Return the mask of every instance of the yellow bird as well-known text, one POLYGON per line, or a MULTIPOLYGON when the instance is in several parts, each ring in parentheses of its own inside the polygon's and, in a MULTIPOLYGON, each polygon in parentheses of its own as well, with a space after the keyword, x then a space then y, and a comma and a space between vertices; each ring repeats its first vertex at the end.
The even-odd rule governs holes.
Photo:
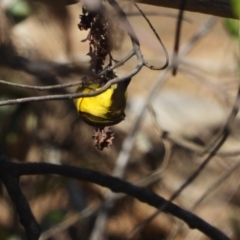
MULTIPOLYGON (((92 126, 99 127, 104 127, 114 125, 124 120, 125 116, 124 109, 125 111, 127 95, 126 91, 131 79, 117 83, 110 86, 107 90, 100 94, 95 96, 89 97, 81 97, 74 100, 75 105, 79 113, 79 114, 83 121, 92 126)), ((79 93, 89 93, 101 89, 101 85, 97 83, 90 83, 89 85, 79 86, 76 92, 79 93)))

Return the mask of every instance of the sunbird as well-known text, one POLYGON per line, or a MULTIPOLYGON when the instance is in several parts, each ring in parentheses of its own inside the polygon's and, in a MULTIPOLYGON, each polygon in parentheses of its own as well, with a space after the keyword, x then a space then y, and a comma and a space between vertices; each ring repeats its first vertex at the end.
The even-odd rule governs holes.
MULTIPOLYGON (((127 95, 126 91, 131 79, 128 79, 112 85, 102 93, 95 96, 87 97, 82 97, 74 99, 75 105, 80 116, 83 121, 92 126, 102 128, 120 123, 126 117, 124 112, 126 105, 127 95)), ((84 84, 78 87, 76 91, 78 93, 89 93, 101 89, 101 84, 97 83, 90 83, 88 84, 84 84)))

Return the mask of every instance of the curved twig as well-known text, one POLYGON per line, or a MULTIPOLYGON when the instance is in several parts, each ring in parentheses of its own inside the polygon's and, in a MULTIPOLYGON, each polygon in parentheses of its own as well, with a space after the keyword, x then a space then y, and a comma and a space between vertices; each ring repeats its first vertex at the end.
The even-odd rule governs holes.
POLYGON ((178 12, 178 16, 176 28, 175 39, 173 52, 173 56, 172 61, 173 67, 172 72, 173 76, 175 76, 177 72, 177 56, 179 51, 180 39, 181 29, 182 25, 182 21, 184 13, 185 6, 186 4, 186 0, 181 0, 180 7, 178 12))
POLYGON ((160 37, 151 23, 139 6, 133 1, 131 1, 135 7, 136 7, 147 23, 153 32, 155 36, 159 42, 163 49, 166 59, 165 64, 163 66, 159 67, 155 67, 151 65, 145 60, 144 61, 144 65, 150 69, 153 70, 162 70, 166 68, 169 64, 169 58, 167 50, 160 37))
POLYGON ((4 80, 0 80, 0 84, 6 85, 14 87, 22 88, 27 89, 37 90, 40 91, 44 91, 53 89, 64 88, 80 85, 82 82, 83 81, 69 82, 71 83, 60 84, 48 86, 37 86, 24 84, 20 84, 6 81, 4 80))
POLYGON ((0 106, 8 105, 12 105, 17 104, 28 102, 44 101, 53 100, 57 100, 72 99, 80 97, 86 97, 95 96, 103 92, 108 89, 111 85, 130 78, 135 75, 140 71, 143 66, 143 63, 139 63, 135 69, 131 72, 123 77, 119 77, 109 81, 103 86, 100 90, 89 93, 83 93, 67 94, 49 95, 34 97, 30 97, 14 99, 10 100, 0 101, 0 106))
POLYGON ((220 231, 207 223, 200 218, 193 214, 183 209, 172 203, 167 201, 163 198, 154 193, 138 187, 131 184, 120 179, 98 172, 88 169, 79 168, 67 165, 60 165, 45 163, 11 163, 12 168, 15 176, 31 175, 54 174, 75 179, 83 181, 88 181, 109 188, 115 192, 122 192, 134 197, 141 201, 149 204, 157 208, 166 205, 164 211, 169 213, 183 220, 188 224, 190 228, 195 228, 199 230, 205 234, 209 237, 216 240, 228 240, 230 239, 220 231))
POLYGON ((26 198, 23 194, 20 188, 19 183, 19 175, 14 172, 15 168, 14 169, 13 164, 3 152, 1 148, 0 149, 0 179, 6 188, 9 195, 12 201, 15 205, 17 212, 18 213, 20 222, 25 229, 26 233, 27 236, 29 240, 38 240, 40 235, 40 227, 33 215, 28 202, 26 198))

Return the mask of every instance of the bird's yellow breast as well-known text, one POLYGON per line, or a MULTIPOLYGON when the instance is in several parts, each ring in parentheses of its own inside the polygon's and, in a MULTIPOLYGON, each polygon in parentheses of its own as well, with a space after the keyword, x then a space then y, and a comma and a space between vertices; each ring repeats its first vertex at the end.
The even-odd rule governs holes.
MULTIPOLYGON (((79 112, 83 112, 86 113, 103 118, 106 118, 106 114, 108 113, 109 109, 112 104, 112 100, 111 98, 113 93, 116 86, 112 85, 112 86, 102 93, 96 96, 90 97, 79 98, 75 100, 75 104, 79 112)), ((85 93, 89 93, 100 89, 100 87, 97 87, 92 85, 92 86, 83 89, 79 89, 79 92, 85 93)))

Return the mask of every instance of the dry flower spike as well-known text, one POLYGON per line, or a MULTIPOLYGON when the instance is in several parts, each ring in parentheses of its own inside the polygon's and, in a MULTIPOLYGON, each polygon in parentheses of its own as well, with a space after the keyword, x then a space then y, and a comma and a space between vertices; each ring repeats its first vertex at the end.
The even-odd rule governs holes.
POLYGON ((114 138, 114 134, 111 129, 110 127, 105 127, 103 128, 96 128, 94 129, 94 133, 92 137, 92 138, 94 141, 94 146, 96 146, 99 150, 103 150, 106 147, 108 147, 112 145, 112 142, 114 138))

